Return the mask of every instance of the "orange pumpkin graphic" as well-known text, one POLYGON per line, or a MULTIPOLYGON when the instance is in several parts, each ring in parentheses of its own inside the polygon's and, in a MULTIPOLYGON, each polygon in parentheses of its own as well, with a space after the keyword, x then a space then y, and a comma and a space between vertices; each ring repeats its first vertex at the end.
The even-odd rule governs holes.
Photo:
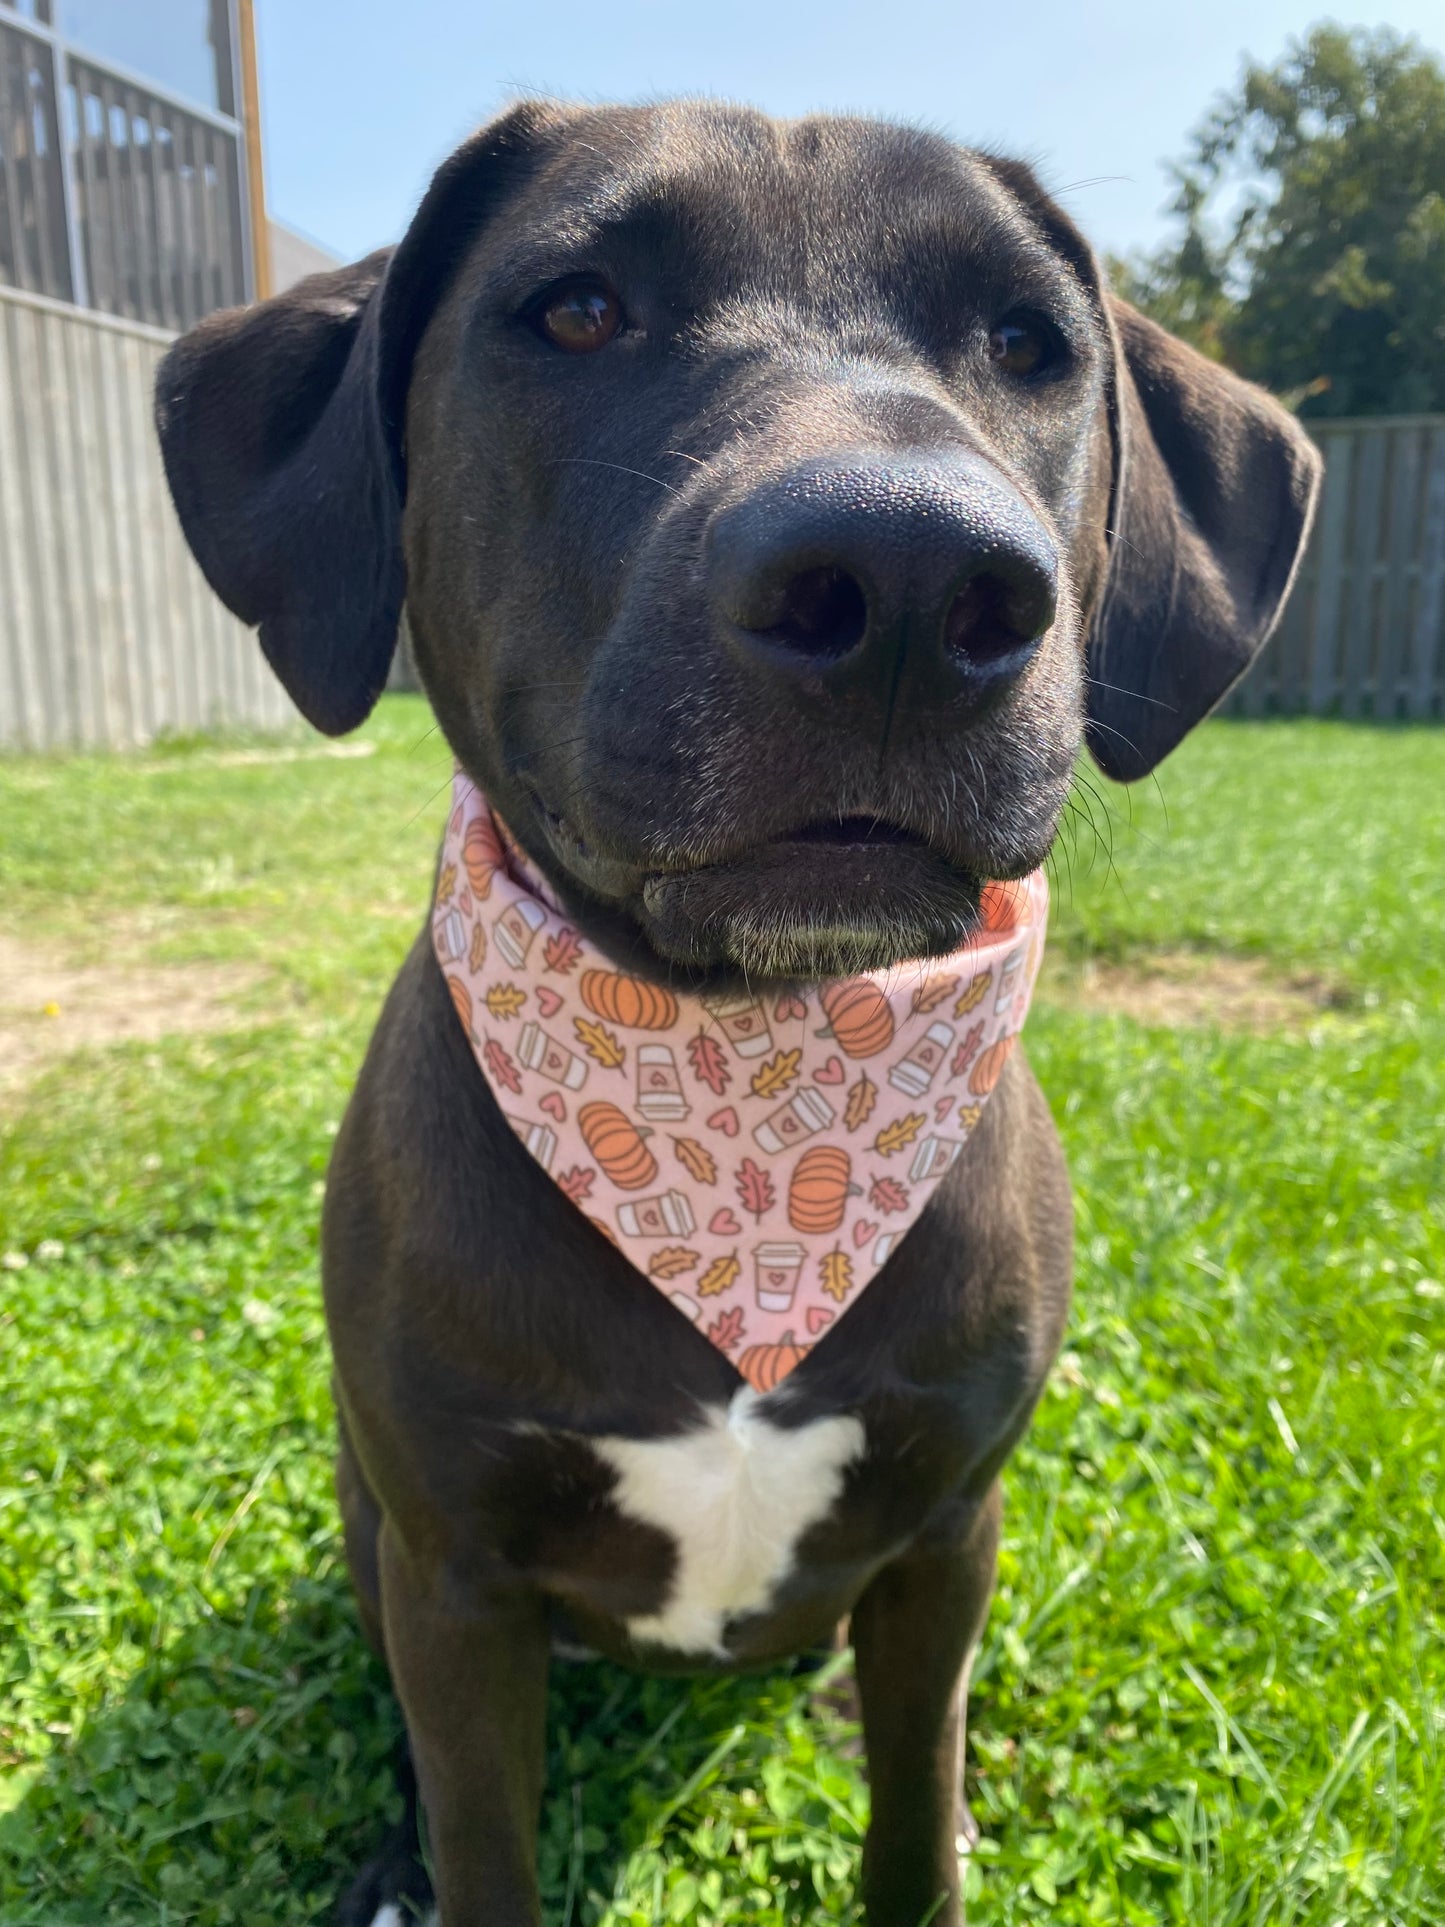
POLYGON ((973 1066, 969 1081, 969 1091, 976 1095, 983 1095, 992 1092, 999 1080, 1006 1062, 1017 1041, 1016 1035, 1011 1034, 997 1040, 980 1054, 973 1066))
POLYGON ((577 1114, 577 1121, 589 1149, 603 1170, 621 1190, 638 1190, 652 1182, 658 1171, 657 1162, 632 1122, 617 1105, 604 1101, 596 1101, 583 1106, 577 1114))
POLYGON ((677 1000, 671 991, 619 972, 595 969, 584 972, 578 986, 583 1001, 596 1016, 625 1027, 652 1030, 667 1030, 677 1023, 679 1011, 677 1000))
POLYGON ((830 1234, 842 1224, 850 1188, 851 1160, 848 1151, 841 1146, 823 1145, 805 1151, 795 1167, 789 1186, 787 1207, 789 1224, 798 1232, 830 1234))
POLYGON ((793 1333, 788 1330, 778 1342, 754 1345, 743 1352, 737 1362, 737 1369, 758 1392, 766 1392, 775 1388, 807 1355, 812 1348, 795 1343, 793 1333))
POLYGON ((503 849, 491 822, 485 817, 476 817, 468 824, 463 844, 463 858, 473 893, 479 902, 489 897, 494 873, 504 865, 503 849))
POLYGON ((866 979, 855 979, 827 986, 822 992, 821 1001, 837 1044, 852 1059, 871 1058, 889 1046, 894 1036, 894 1019, 890 1003, 877 985, 866 979))
POLYGON ((469 1036, 473 1036, 473 1002, 469 991, 465 983, 455 975, 448 973, 446 980, 453 1004, 469 1036))

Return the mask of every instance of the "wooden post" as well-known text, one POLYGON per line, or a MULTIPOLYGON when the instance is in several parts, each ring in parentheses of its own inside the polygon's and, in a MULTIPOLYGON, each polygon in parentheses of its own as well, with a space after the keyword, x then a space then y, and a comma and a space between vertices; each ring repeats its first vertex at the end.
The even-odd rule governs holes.
POLYGON ((253 266, 253 293, 257 300, 268 298, 272 283, 269 237, 265 200, 258 70, 253 0, 237 0, 236 10, 242 91, 241 113, 246 163, 253 266))

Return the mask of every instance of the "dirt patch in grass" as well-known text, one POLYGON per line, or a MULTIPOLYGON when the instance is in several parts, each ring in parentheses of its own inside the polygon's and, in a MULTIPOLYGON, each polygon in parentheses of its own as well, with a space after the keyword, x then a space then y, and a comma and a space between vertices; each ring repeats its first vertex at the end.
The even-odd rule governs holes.
POLYGON ((238 1006, 240 996, 261 981, 261 971, 237 964, 149 965, 121 959, 102 965, 68 962, 62 952, 0 933, 0 1095, 27 1082, 49 1064, 68 1053, 133 1041, 152 1041, 175 1034, 222 1030, 249 1021, 238 1006))
POLYGON ((1184 950, 1152 952, 1123 961, 1061 962, 1047 974, 1043 991, 1058 1005, 1128 1016, 1143 1024, 1166 1027, 1206 1027, 1261 1035, 1306 1032, 1328 1013, 1337 1013, 1354 1001, 1346 988, 1315 973, 1282 974, 1265 959, 1184 950))

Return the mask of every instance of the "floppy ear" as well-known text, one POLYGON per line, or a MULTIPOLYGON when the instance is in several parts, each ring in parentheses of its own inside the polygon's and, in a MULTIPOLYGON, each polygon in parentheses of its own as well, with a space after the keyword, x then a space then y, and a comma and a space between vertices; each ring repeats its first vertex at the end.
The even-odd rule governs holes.
POLYGON ((1110 520, 1110 568, 1088 649, 1087 742, 1098 764, 1109 777, 1129 782, 1150 772, 1243 674, 1270 636, 1294 578, 1311 523, 1322 465, 1319 454, 1296 421, 1265 393, 1197 353, 1120 300, 1106 296, 1115 354, 1113 414, 1115 468, 1110 520))
POLYGON ((156 417, 168 481, 185 535, 213 589, 237 616, 258 628, 264 653, 304 716, 328 734, 341 734, 365 720, 387 681, 406 585, 400 526, 406 481, 403 430, 412 362, 426 325, 464 253, 556 111, 536 102, 517 108, 469 140, 439 170, 403 242, 353 266, 312 277, 271 301, 210 316, 171 348, 157 373, 156 417))

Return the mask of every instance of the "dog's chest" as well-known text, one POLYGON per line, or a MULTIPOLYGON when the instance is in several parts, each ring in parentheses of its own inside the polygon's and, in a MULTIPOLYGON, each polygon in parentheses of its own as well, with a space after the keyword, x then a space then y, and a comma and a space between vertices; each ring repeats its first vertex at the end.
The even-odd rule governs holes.
POLYGON ((623 1514, 664 1534, 676 1549, 671 1585, 656 1610, 628 1620, 628 1631, 637 1642, 659 1644, 683 1653, 726 1656, 725 1631, 733 1619, 767 1610, 795 1567, 800 1542, 837 1507, 849 1469, 862 1459, 866 1443, 864 1426, 857 1416, 833 1413, 792 1425, 781 1423, 787 1392, 765 1396, 745 1387, 725 1406, 707 1406, 694 1429, 661 1439, 594 1438, 592 1448, 616 1477, 612 1501, 623 1514))

